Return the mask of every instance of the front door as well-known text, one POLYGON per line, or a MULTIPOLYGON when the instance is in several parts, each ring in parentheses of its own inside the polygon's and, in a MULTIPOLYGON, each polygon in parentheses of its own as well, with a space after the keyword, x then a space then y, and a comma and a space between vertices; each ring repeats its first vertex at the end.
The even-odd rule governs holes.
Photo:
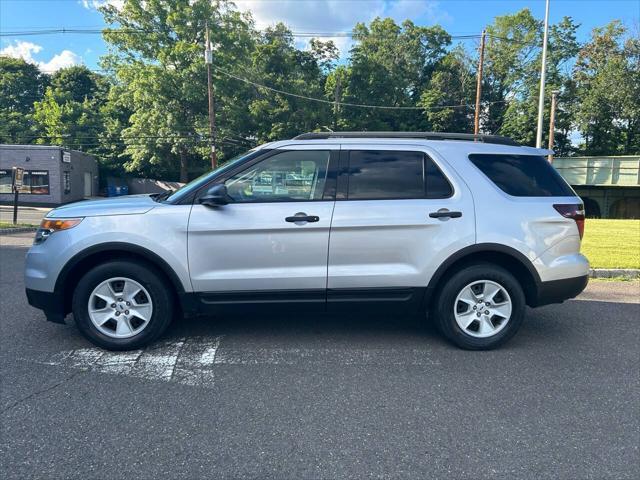
POLYGON ((190 274, 194 291, 199 292, 205 303, 273 303, 295 301, 325 304, 329 234, 334 204, 334 191, 328 185, 336 180, 329 177, 333 149, 337 152, 338 147, 325 147, 321 150, 313 150, 300 146, 272 152, 268 157, 224 180, 232 203, 218 207, 209 207, 194 203, 189 220, 188 249, 190 274))
POLYGON ((436 156, 425 147, 392 145, 385 147, 364 145, 343 145, 336 203, 333 217, 330 244, 328 274, 328 303, 363 300, 394 301, 412 300, 423 291, 437 267, 454 252, 475 242, 475 217, 471 192, 444 161, 435 162, 436 156))

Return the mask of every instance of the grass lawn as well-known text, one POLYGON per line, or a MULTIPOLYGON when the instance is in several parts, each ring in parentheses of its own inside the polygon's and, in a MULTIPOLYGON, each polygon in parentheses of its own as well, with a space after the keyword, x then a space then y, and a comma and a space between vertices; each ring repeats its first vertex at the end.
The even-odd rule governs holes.
POLYGON ((586 219, 585 230, 581 251, 589 259, 592 268, 640 268, 640 220, 619 220, 597 219, 586 219))
POLYGON ((0 229, 11 228, 20 228, 27 227, 34 228, 35 226, 33 225, 18 223, 15 225, 11 222, 0 221, 0 229))

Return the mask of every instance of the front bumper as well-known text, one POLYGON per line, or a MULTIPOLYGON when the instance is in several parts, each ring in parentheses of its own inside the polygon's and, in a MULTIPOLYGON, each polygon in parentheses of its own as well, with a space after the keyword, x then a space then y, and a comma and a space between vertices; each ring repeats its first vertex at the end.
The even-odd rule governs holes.
POLYGON ((541 282, 538 285, 536 298, 530 306, 535 307, 556 303, 561 303, 565 300, 573 298, 580 294, 586 288, 589 279, 589 275, 582 276, 564 279, 541 282))
POLYGON ((48 321, 64 324, 65 323, 64 319, 66 315, 64 308, 64 300, 62 295, 52 292, 47 292, 26 288, 26 295, 30 305, 43 311, 48 321))

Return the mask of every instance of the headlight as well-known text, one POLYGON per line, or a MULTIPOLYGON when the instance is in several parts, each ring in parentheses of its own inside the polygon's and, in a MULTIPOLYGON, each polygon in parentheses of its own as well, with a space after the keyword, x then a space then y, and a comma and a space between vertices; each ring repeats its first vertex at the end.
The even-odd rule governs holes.
POLYGON ((74 227, 80 223, 83 218, 48 219, 46 218, 42 220, 39 228, 36 233, 34 241, 35 244, 43 243, 49 236, 57 231, 67 230, 74 227))

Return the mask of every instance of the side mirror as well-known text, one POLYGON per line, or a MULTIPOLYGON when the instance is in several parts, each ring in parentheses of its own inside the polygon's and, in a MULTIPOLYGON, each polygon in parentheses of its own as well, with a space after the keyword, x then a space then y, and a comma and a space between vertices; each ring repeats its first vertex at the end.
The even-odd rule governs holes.
POLYGON ((226 186, 223 184, 215 184, 207 191, 205 195, 199 198, 198 200, 200 204, 212 207, 223 206, 233 201, 228 195, 226 186))

